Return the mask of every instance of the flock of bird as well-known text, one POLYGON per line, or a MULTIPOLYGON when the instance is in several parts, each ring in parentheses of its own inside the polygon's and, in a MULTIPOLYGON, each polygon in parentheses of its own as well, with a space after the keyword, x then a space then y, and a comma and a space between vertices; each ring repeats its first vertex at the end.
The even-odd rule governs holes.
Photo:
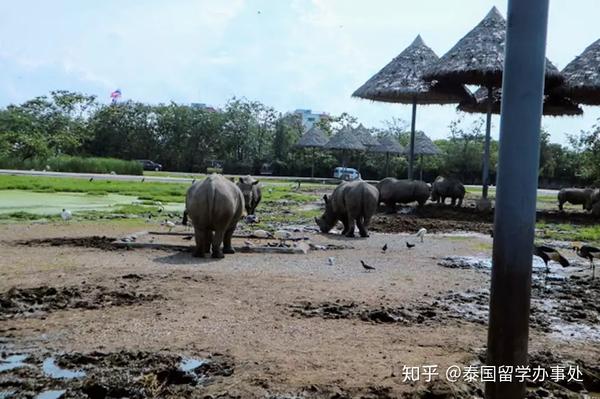
MULTIPOLYGON (((415 233, 415 238, 420 239, 420 242, 424 242, 424 238, 428 229, 422 228, 415 233)), ((372 271, 377 269, 375 267, 366 263, 361 259, 360 261, 363 268, 368 272, 372 271)), ((414 248, 417 245, 406 240, 405 244, 407 248, 410 249, 414 248)), ((381 249, 382 253, 386 253, 389 247, 386 242, 381 249)), ((332 266, 333 262, 330 260, 333 258, 329 258, 329 262, 332 266)))
MULTIPOLYGON (((550 272, 549 263, 551 260, 557 262, 563 267, 569 267, 570 263, 566 258, 559 253, 556 249, 546 245, 534 245, 533 255, 540 257, 543 261, 546 267, 546 272, 550 272)), ((592 270, 592 279, 595 279, 595 268, 594 259, 600 259, 600 249, 589 245, 572 246, 572 250, 580 257, 590 261, 590 266, 592 270)))

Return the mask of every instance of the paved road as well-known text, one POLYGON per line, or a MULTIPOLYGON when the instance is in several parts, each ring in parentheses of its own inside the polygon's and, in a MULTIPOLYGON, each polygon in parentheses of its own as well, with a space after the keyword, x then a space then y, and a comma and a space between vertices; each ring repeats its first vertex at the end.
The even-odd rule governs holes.
MULTIPOLYGON (((169 183, 184 183, 191 184, 193 178, 189 177, 190 173, 182 172, 168 172, 173 175, 179 175, 182 177, 168 176, 149 176, 127 175, 98 174, 92 173, 76 173, 64 172, 42 171, 0 169, 0 175, 44 176, 48 177, 88 179, 93 178, 99 180, 128 181, 139 181, 143 178, 147 181, 169 183)), ((256 176, 257 179, 274 182, 281 181, 295 181, 336 184, 340 181, 332 178, 315 178, 287 176, 256 176)), ((538 189, 538 195, 556 195, 559 190, 543 189, 538 189)), ((466 185, 467 188, 481 189, 481 185, 466 185)), ((240 175, 226 175, 229 176, 237 177, 240 175)), ((493 186, 490 191, 496 190, 493 186)), ((367 181, 371 183, 377 181, 367 181)))

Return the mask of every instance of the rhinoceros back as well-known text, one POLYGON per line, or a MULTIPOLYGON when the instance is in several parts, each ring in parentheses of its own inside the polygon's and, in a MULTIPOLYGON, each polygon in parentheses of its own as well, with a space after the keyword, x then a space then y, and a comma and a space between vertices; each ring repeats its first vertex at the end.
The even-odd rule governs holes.
POLYGON ((244 206, 244 200, 241 192, 237 186, 227 179, 220 175, 213 174, 201 182, 197 182, 189 188, 186 197, 186 210, 194 226, 207 229, 214 230, 225 227, 237 222, 242 217, 244 206))

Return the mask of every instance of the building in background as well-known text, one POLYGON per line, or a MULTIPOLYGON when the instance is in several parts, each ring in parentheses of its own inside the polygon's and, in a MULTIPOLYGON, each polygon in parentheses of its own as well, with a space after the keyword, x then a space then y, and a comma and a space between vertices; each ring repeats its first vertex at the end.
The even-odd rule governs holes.
POLYGON ((204 103, 194 103, 196 102, 192 103, 191 102, 190 106, 195 109, 204 110, 211 112, 217 112, 219 111, 215 108, 211 106, 209 106, 204 103))
POLYGON ((323 119, 328 119, 329 115, 325 113, 314 113, 309 109, 297 109, 292 113, 300 116, 303 125, 306 130, 310 129, 313 125, 323 119))

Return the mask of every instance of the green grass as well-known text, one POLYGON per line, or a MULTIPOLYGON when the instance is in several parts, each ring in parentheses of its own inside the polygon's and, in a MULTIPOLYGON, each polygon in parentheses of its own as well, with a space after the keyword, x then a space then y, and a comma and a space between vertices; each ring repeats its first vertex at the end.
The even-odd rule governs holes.
POLYGON ((45 177, 35 176, 12 176, 4 175, 0 177, 0 190, 5 190, 16 189, 47 193, 58 192, 71 192, 86 193, 89 195, 103 195, 107 193, 113 193, 127 195, 136 196, 143 200, 151 201, 172 202, 183 202, 185 197, 185 193, 189 185, 181 183, 166 183, 121 181, 99 180, 89 181, 85 179, 45 177))
POLYGON ((53 157, 46 159, 32 159, 20 161, 11 160, 4 158, 0 158, 0 168, 30 170, 28 169, 42 170, 49 169, 53 171, 81 173, 107 173, 114 172, 118 174, 137 175, 143 175, 143 170, 141 164, 135 161, 128 161, 112 158, 64 156, 53 157))
POLYGON ((568 224, 552 224, 543 222, 539 222, 535 225, 537 230, 536 234, 536 238, 555 240, 574 242, 582 242, 600 244, 600 225, 580 226, 568 224))

